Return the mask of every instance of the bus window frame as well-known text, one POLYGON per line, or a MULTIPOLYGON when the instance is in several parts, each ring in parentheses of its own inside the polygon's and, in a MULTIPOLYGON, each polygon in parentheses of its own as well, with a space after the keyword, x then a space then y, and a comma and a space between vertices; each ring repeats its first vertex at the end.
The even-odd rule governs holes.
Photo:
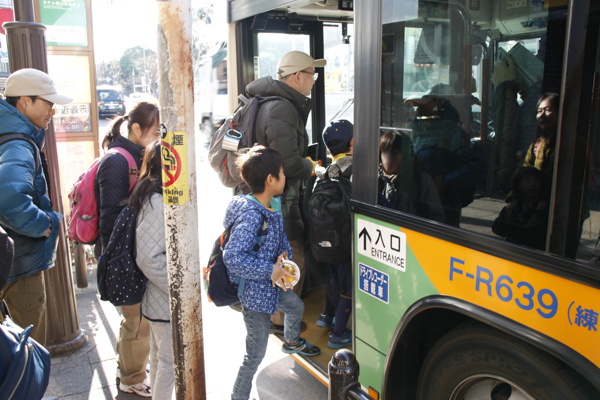
POLYGON ((540 252, 466 230, 452 227, 386 208, 377 205, 378 160, 378 143, 380 127, 382 50, 381 39, 383 32, 382 13, 382 0, 368 3, 360 2, 355 3, 356 54, 363 54, 355 59, 355 93, 361 94, 355 98, 355 124, 354 169, 352 191, 353 212, 390 222, 422 233, 519 263, 594 287, 600 288, 600 271, 586 264, 558 256, 564 252, 564 241, 567 231, 573 156, 576 125, 562 116, 569 115, 579 116, 583 63, 586 41, 586 24, 577 23, 577 18, 587 18, 589 10, 589 1, 570 3, 567 18, 565 48, 560 86, 561 90, 557 139, 557 153, 550 208, 552 229, 547 242, 550 253, 540 252), (367 136, 361 132, 370 132, 367 136))

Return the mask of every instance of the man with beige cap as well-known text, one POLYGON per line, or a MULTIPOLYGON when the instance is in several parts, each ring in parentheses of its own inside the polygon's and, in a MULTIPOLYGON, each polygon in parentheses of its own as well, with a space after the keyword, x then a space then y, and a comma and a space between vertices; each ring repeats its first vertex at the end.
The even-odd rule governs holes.
MULTIPOLYGON (((304 187, 306 181, 314 171, 315 163, 306 157, 309 141, 305 126, 314 101, 310 97, 314 83, 318 77, 316 69, 326 65, 326 59, 315 60, 307 54, 299 51, 291 51, 282 56, 277 66, 277 80, 267 77, 258 79, 247 86, 246 91, 249 96, 278 96, 283 99, 265 102, 259 110, 255 125, 255 142, 277 150, 284 157, 284 172, 286 176, 286 187, 282 196, 282 210, 286 234, 291 245, 294 261, 300 268, 301 278, 294 288, 294 292, 300 297, 302 291, 305 275, 304 250, 304 226, 300 210, 300 194, 304 187)), ((271 320, 271 333, 283 333, 283 312, 278 310, 271 320)))
POLYGON ((58 239, 58 231, 61 215, 53 211, 48 194, 46 178, 43 171, 45 131, 54 112, 54 104, 67 105, 72 99, 58 93, 52 79, 45 73, 35 69, 21 69, 10 75, 5 84, 5 100, 0 99, 0 224, 14 241, 14 262, 8 283, 0 293, 8 306, 15 323, 24 328, 33 324, 31 337, 44 346, 46 341, 46 297, 43 271, 54 266, 58 239))

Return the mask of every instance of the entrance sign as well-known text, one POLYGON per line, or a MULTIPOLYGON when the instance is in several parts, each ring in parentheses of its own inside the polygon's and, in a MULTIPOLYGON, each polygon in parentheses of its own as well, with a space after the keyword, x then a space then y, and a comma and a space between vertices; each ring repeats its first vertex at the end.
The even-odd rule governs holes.
POLYGON ((356 233, 358 236, 356 240, 356 247, 359 253, 381 263, 404 272, 406 269, 406 234, 397 230, 391 229, 381 225, 369 222, 359 218, 357 221, 357 226, 356 233))

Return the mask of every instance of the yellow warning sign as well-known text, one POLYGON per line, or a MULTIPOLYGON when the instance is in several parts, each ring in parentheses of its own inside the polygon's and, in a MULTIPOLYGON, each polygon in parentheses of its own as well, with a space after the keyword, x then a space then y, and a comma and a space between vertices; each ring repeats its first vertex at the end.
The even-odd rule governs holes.
POLYGON ((163 192, 164 204, 171 205, 183 205, 189 201, 188 162, 187 132, 167 132, 166 136, 161 143, 163 175, 162 173, 163 183, 163 192))

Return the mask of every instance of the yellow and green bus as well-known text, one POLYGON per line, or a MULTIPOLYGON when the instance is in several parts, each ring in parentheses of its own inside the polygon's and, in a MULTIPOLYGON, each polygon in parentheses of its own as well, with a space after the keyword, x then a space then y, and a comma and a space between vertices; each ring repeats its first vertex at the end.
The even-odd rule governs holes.
MULTIPOLYGON (((600 399, 600 336, 598 318, 600 311, 600 248, 595 253, 600 229, 600 79, 600 1, 589 0, 229 0, 228 86, 232 104, 250 81, 268 75, 273 76, 280 55, 295 49, 329 61, 320 75, 337 81, 317 80, 312 93, 314 104, 308 124, 312 142, 318 144, 318 159, 328 162, 320 133, 333 117, 354 122, 354 159, 352 183, 353 239, 353 351, 360 366, 359 384, 373 399, 600 399), (380 141, 384 135, 401 139, 398 168, 392 170, 381 164, 380 141)), ((327 331, 314 325, 323 306, 327 279, 325 269, 308 255, 305 296, 307 330, 303 335, 323 349, 323 355, 311 360, 296 358, 326 384, 327 365, 334 352, 327 348, 327 331)))

